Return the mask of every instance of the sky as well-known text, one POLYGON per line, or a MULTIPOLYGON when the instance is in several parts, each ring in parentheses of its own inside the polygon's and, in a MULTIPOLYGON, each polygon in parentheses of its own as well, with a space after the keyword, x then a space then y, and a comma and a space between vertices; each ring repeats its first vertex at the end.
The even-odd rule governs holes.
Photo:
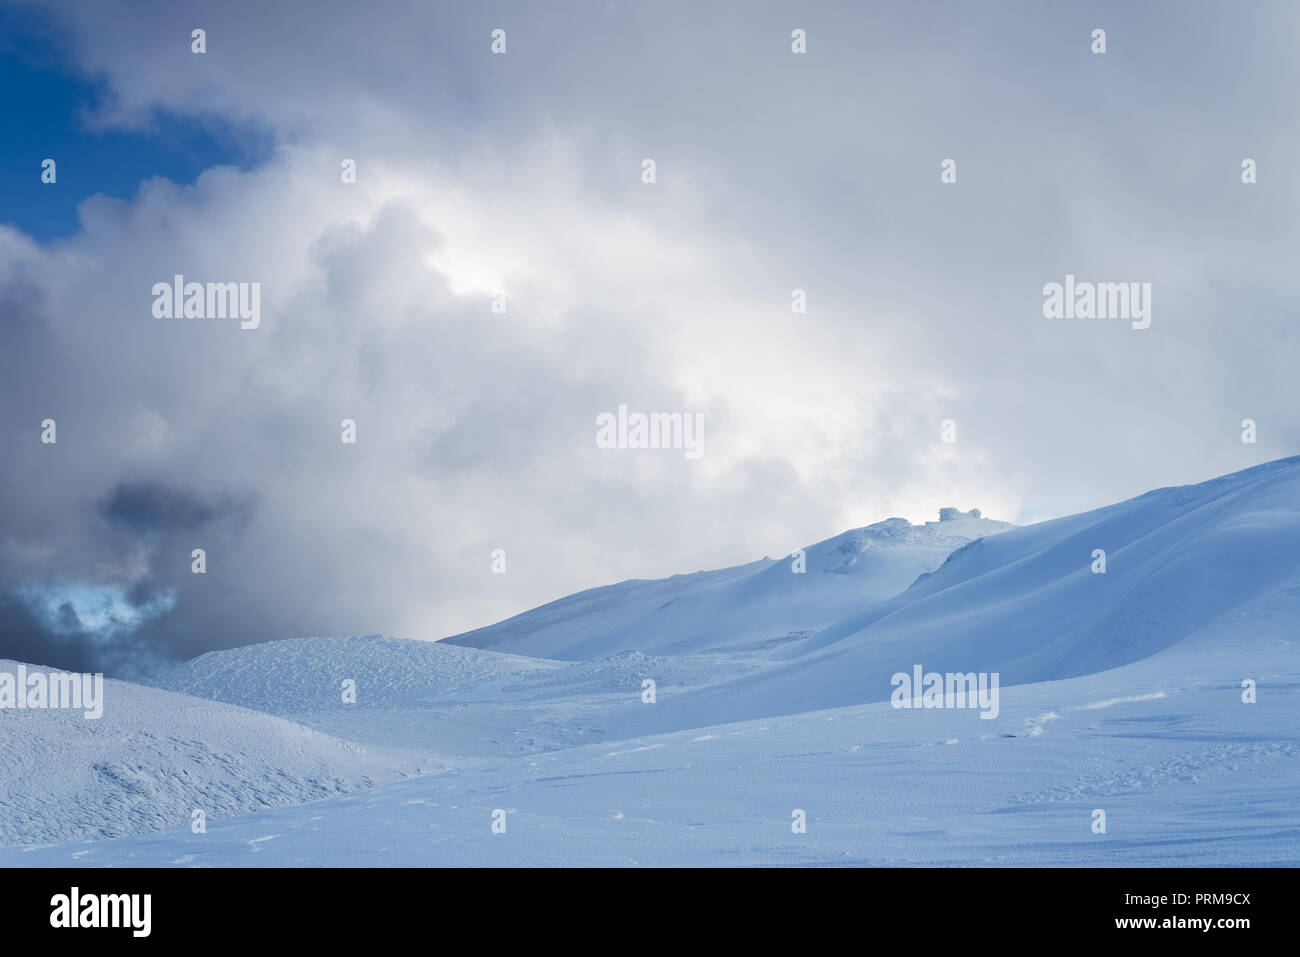
POLYGON ((485 3, 23 2, 0 3, 0 79, 8 102, 0 160, 0 657, 130 676, 204 651, 293 636, 381 633, 433 641, 581 589, 753 561, 896 515, 920 523, 948 505, 1019 523, 1037 522, 1294 454, 1300 445, 1293 251, 1297 245, 1297 9, 1291 2, 1098 4, 485 3), (1081 281, 1150 283, 1151 326, 1137 330, 1124 318, 1045 318, 1043 287, 1069 275, 1081 281), (157 317, 154 287, 180 273, 186 281, 259 284, 260 322, 157 317), (597 447, 596 418, 619 409, 700 415, 704 451, 597 447))

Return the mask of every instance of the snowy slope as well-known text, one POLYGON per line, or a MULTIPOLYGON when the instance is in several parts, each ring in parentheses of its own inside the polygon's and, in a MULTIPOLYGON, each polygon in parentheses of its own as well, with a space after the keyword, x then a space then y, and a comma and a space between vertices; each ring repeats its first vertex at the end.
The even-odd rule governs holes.
POLYGON ((376 638, 305 639, 208 654, 158 679, 189 697, 114 683, 120 706, 97 733, 77 714, 0 714, 3 797, 0 817, 26 823, 1 835, 28 842, 157 829, 161 833, 47 847, 0 848, 0 864, 328 864, 909 864, 1300 865, 1300 457, 1195 485, 1159 490, 1104 509, 993 535, 976 519, 914 526, 890 520, 808 548, 808 574, 791 574, 789 560, 587 591, 444 644, 376 638), (970 709, 894 710, 890 676, 919 664, 927 671, 999 672, 1002 698, 996 719, 970 709), (204 836, 189 833, 187 805, 205 798, 230 809, 204 836), (344 676, 358 680, 358 705, 343 706, 336 689, 344 676), (215 703, 207 697, 264 709, 313 728, 215 703), (540 660, 464 646, 469 642, 567 660, 540 660), (507 812, 508 834, 490 832, 492 810, 507 812), (807 811, 808 833, 790 832, 793 809, 807 811), (1108 833, 1091 832, 1094 809, 1107 811, 1108 833), (1093 574, 1094 549, 1106 550, 1106 574, 1093 574), (1258 701, 1242 700, 1245 679, 1258 683, 1258 701), (643 699, 645 679, 655 680, 657 698, 643 699))
POLYGON ((928 672, 999 672, 1002 685, 1080 676, 1137 661, 1171 646, 1264 593, 1300 583, 1300 457, 1261 466, 1198 485, 1158 490, 1108 508, 1010 531, 962 546, 938 569, 902 593, 773 652, 781 665, 740 679, 723 689, 691 695, 644 730, 665 730, 889 699, 892 675, 920 665, 928 672), (1106 573, 1092 573, 1093 550, 1106 550, 1106 573))
MULTIPOLYGON (((31 844, 107 837, 188 825, 194 808, 202 809, 210 820, 276 805, 300 803, 363 788, 435 766, 414 756, 381 748, 365 748, 265 714, 112 680, 105 682, 103 716, 88 721, 81 710, 0 711, 0 810, 0 844, 31 844)), ((0 660, 0 669, 14 674, 16 663, 0 660)))
POLYGON ((949 865, 1300 866, 1300 741, 1300 647, 1293 624, 1300 618, 1300 588, 1272 594, 1144 661, 1099 674, 1007 689, 998 720, 983 721, 970 711, 895 711, 886 704, 862 705, 571 748, 461 768, 297 807, 276 808, 218 822, 203 836, 176 827, 162 834, 34 849, 0 847, 0 866, 557 866, 949 865), (1240 698, 1242 676, 1259 679, 1259 701, 1247 706, 1240 698), (807 833, 795 835, 790 826, 794 809, 807 812, 807 833), (1107 812, 1107 833, 1092 833, 1093 810, 1107 812), (491 833, 491 813, 506 812, 507 833, 491 833))
POLYGON ((560 662, 522 657, 446 644, 372 636, 292 639, 212 652, 171 668, 150 681, 157 687, 284 716, 347 741, 412 748, 422 757, 434 752, 441 762, 556 749, 624 733, 620 726, 597 725, 593 716, 613 703, 640 699, 643 679, 651 676, 664 690, 701 688, 754 672, 757 664, 702 656, 668 657, 626 652, 588 661, 560 662), (339 685, 344 679, 355 681, 356 703, 344 703, 339 685))
POLYGON ((603 657, 630 650, 669 655, 728 652, 763 653, 900 593, 920 575, 937 568, 952 551, 971 540, 1013 528, 1007 523, 963 516, 954 520, 916 525, 898 517, 841 534, 805 548, 806 572, 794 574, 792 559, 764 560, 737 567, 654 581, 632 581, 590 590, 552 602, 499 623, 443 640, 447 643, 540 657, 570 660, 603 657))
POLYGON ((446 644, 375 636, 294 638, 212 652, 172 667, 150 681, 150 685, 284 716, 294 716, 324 712, 411 707, 458 689, 554 667, 548 663, 522 657, 478 651, 446 644), (347 679, 355 683, 355 703, 344 703, 340 685, 347 679))

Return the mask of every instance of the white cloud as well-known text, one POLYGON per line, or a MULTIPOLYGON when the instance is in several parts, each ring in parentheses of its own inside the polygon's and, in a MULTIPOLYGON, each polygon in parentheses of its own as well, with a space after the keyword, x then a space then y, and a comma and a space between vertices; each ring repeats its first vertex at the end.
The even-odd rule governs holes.
MULTIPOLYGON (((1203 190, 1271 120, 1261 105, 1213 170, 1163 146, 1160 133, 1197 116, 1209 131, 1226 118, 1163 88, 1160 72, 1116 58, 1115 74, 1058 53, 1050 91, 1016 63, 992 62, 974 41, 1004 31, 1034 49, 1071 50, 1070 25, 1040 14, 1022 23, 949 12, 964 56, 947 58, 926 14, 820 16, 805 63, 790 61, 785 10, 761 5, 739 23, 710 6, 691 16, 577 8, 552 18, 510 6, 511 54, 488 56, 484 13, 367 16, 345 4, 296 18, 255 7, 58 5, 85 70, 103 73, 116 96, 98 123, 141 124, 158 108, 262 124, 281 144, 273 160, 255 170, 211 169, 190 187, 149 180, 131 201, 87 199, 80 234, 42 249, 9 228, 0 230, 0 264, 22 361, 2 365, 19 433, 48 414, 60 419, 58 449, 18 443, 8 481, 25 492, 0 551, 6 577, 39 550, 48 574, 102 576, 114 562, 96 527, 97 503, 120 482, 152 477, 205 494, 246 493, 255 504, 246 522, 216 529, 209 580, 189 577, 187 538, 170 535, 118 558, 117 577, 177 588, 176 621, 197 629, 188 650, 307 632, 384 632, 434 639, 589 585, 750 560, 896 514, 922 521, 947 504, 1013 520, 1091 507, 1163 483, 1196 480, 1294 451, 1294 334, 1269 319, 1291 296, 1280 249, 1294 224, 1294 191, 1278 185, 1264 210, 1237 192, 1203 190), (1149 333, 1043 321, 1039 288, 1067 271, 1155 281, 1157 314, 1149 333), (179 272, 194 280, 262 282, 264 315, 260 330, 150 317, 149 288, 179 272), (618 406, 706 413, 705 458, 595 449, 595 414, 618 406), (1095 123, 1095 99, 1118 85, 1116 105, 1147 92, 1147 111, 1095 123), (1266 422, 1258 448, 1235 442, 1235 422, 1250 413, 1266 422), (946 139, 959 145, 959 186, 937 184, 946 139), (211 53, 195 58, 182 41, 201 12, 211 53), (637 177, 641 157, 659 160, 659 183, 646 187, 637 177), (489 553, 500 546, 510 555, 507 576, 490 574, 489 553), (342 418, 358 420, 358 445, 339 443, 342 418), (790 291, 808 289, 809 314, 790 313, 790 291), (956 446, 937 441, 942 419, 958 421, 956 446), (358 160, 358 184, 340 183, 342 158, 358 160), (495 291, 507 292, 507 315, 488 310, 495 291), (1171 175, 1189 192, 1161 191, 1171 175)), ((1185 68, 1195 54, 1164 51, 1185 68)))

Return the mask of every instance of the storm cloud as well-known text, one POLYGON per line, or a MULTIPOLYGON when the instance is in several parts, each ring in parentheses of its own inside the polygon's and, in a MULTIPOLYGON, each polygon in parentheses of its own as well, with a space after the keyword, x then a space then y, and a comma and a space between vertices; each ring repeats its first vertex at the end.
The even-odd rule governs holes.
POLYGON ((103 130, 146 130, 162 114, 210 118, 276 143, 270 159, 247 171, 214 166, 188 185, 148 177, 129 201, 87 195, 76 235, 41 244, 14 225, 0 227, 0 594, 4 656, 127 671, 214 648, 300 635, 376 632, 436 640, 587 586, 750 561, 898 514, 921 522, 949 505, 1012 521, 1035 521, 1292 454, 1300 443, 1290 250, 1297 247, 1296 129, 1275 119, 1293 109, 1300 69, 1289 48, 1300 16, 1288 3, 1254 5, 1248 18, 1223 5, 1097 4, 1084 11, 1026 2, 985 9, 965 4, 390 4, 379 14, 355 3, 68 3, 34 6, 60 40, 69 66, 102 83, 106 96, 83 122, 103 130), (1152 325, 1044 319, 1042 287, 1067 276, 1153 284, 1152 325), (597 449, 595 418, 619 407, 704 414, 704 457, 597 449), (260 282, 262 324, 152 317, 150 288, 179 274, 198 282, 260 282), (1239 181, 1244 157, 1259 162, 1258 184, 1239 181), (1107 29, 1108 53, 1092 55, 1088 35, 1107 29), (490 31, 507 30, 508 53, 490 53, 490 31), (794 27, 808 31, 808 54, 790 52, 794 27), (189 52, 193 28, 206 29, 208 53, 189 52), (1259 422, 1258 444, 1239 441, 1246 417, 1259 422), (944 159, 956 159, 957 183, 939 182, 944 159), (792 290, 806 291, 808 312, 791 313, 792 290), (508 573, 490 572, 496 548, 507 551, 508 573), (640 181, 643 159, 656 160, 657 182, 640 181), (206 574, 191 572, 193 549, 206 551, 206 574), (57 422, 57 443, 40 441, 45 419, 57 422), (356 184, 341 181, 343 160, 356 161, 356 184), (341 442, 343 420, 356 422, 356 444, 341 442), (949 418, 959 440, 939 441, 949 418))

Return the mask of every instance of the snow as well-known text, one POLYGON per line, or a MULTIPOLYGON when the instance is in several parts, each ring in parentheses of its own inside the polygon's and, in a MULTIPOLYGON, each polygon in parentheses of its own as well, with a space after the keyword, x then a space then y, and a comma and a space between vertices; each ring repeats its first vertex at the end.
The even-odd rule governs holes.
POLYGON ((496 679, 518 676, 548 667, 548 663, 510 655, 480 653, 446 644, 369 636, 339 638, 321 637, 276 641, 206 654, 169 669, 150 683, 156 686, 278 715, 298 715, 356 708, 392 710, 496 679), (340 685, 346 679, 356 683, 355 705, 344 703, 340 685))
POLYGON ((586 591, 448 642, 426 643, 375 637, 302 639, 211 653, 157 678, 158 689, 110 682, 102 722, 60 712, 0 713, 0 751, 5 763, 0 865, 467 865, 1300 865, 1300 526, 1300 459, 1287 459, 1198 485, 1160 490, 1103 509, 1023 528, 966 517, 918 526, 892 519, 808 547, 806 575, 793 574, 789 559, 586 591), (937 672, 1000 672, 999 716, 985 721, 975 709, 894 710, 889 676, 918 664, 937 672), (212 806, 206 834, 190 833, 189 806, 212 806), (357 681, 357 704, 343 704, 337 686, 347 676, 357 681), (807 812, 807 834, 791 832, 793 810, 807 812), (1092 573, 1093 550, 1106 550, 1106 574, 1092 573), (505 811, 507 833, 492 833, 492 813, 505 811), (1092 832, 1094 810, 1106 812, 1107 832, 1092 832), (1244 680, 1257 683, 1257 702, 1243 701, 1244 680), (644 680, 655 681, 655 702, 642 701, 644 680))
MULTIPOLYGON (((112 680, 105 682, 103 717, 87 721, 80 710, 0 711, 0 767, 4 768, 0 844, 55 842, 110 837, 188 825, 195 807, 211 818, 240 814, 273 805, 297 804, 431 770, 433 765, 409 753, 383 748, 366 748, 269 715, 112 680)), ((0 671, 14 672, 18 663, 0 660, 0 671)))
POLYGON ((584 659, 633 650, 663 654, 683 654, 758 650, 795 632, 819 629, 902 591, 919 576, 938 567, 953 549, 978 537, 993 535, 1013 527, 1001 521, 966 519, 915 526, 901 518, 893 518, 805 547, 806 573, 793 573, 793 559, 766 559, 738 567, 654 581, 632 581, 581 592, 488 627, 443 640, 447 643, 547 658, 584 659))

